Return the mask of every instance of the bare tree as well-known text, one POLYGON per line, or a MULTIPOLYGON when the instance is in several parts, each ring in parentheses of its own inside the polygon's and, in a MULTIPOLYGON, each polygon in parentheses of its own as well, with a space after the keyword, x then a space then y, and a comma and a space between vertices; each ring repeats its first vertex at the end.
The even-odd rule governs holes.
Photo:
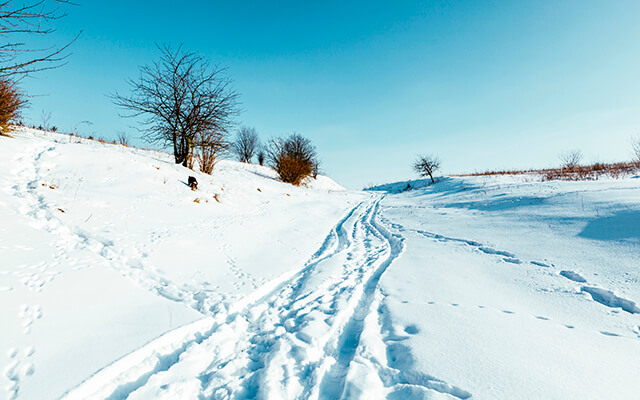
POLYGON ((64 45, 39 48, 28 45, 29 37, 36 36, 45 36, 54 32, 51 23, 67 15, 62 10, 63 6, 73 4, 67 0, 36 0, 28 1, 0 0, 0 38, 4 39, 0 47, 0 76, 23 76, 40 71, 59 67, 64 64, 65 59, 69 56, 68 50, 71 44, 76 40, 79 35, 64 45))
POLYGON ((440 160, 436 157, 432 155, 419 155, 417 160, 413 163, 413 168, 420 176, 425 177, 429 177, 434 184, 435 182, 433 175, 440 167, 440 160))
POLYGON ((161 54, 160 60, 149 66, 141 67, 141 75, 139 80, 128 80, 132 93, 126 97, 116 92, 112 97, 116 105, 129 110, 125 117, 142 117, 142 126, 143 138, 150 142, 173 147, 175 162, 184 166, 191 165, 195 147, 204 145, 203 139, 213 132, 217 135, 227 135, 233 124, 233 119, 239 112, 238 95, 231 87, 231 80, 224 75, 226 69, 216 66, 211 66, 211 62, 196 53, 183 51, 181 47, 175 50, 168 46, 159 47, 161 54))
POLYGON ((232 150, 240 162, 250 163, 254 155, 260 146, 260 140, 257 131, 253 128, 243 126, 238 131, 236 141, 233 143, 232 150))
POLYGON ((575 150, 571 150, 563 152, 559 154, 559 158, 562 164, 562 168, 571 170, 575 168, 579 165, 583 158, 582 152, 576 148, 575 150))
POLYGON ((640 135, 633 139, 632 140, 632 157, 633 161, 636 166, 636 167, 640 168, 640 135))
POLYGON ((299 134, 295 133, 286 138, 279 138, 271 140, 267 149, 267 158, 270 165, 276 171, 283 182, 295 185, 299 185, 303 179, 313 174, 314 168, 318 168, 319 164, 316 149, 308 138, 306 138, 299 134))
POLYGON ((17 88, 16 83, 8 79, 0 77, 0 135, 7 135, 10 131, 12 127, 12 123, 18 121, 21 115, 21 111, 27 102, 21 91, 17 88))

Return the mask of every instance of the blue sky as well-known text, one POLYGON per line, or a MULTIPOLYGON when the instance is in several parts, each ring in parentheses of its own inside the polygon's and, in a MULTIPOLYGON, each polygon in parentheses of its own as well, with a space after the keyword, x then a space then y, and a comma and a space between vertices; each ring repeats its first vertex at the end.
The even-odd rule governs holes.
POLYGON ((62 43, 83 29, 67 65, 22 82, 24 90, 36 96, 25 116, 28 123, 40 124, 42 111, 51 112, 51 123, 64 131, 115 138, 119 130, 135 136, 134 121, 118 117, 119 111, 107 96, 116 90, 127 93, 125 79, 137 77, 139 66, 152 62, 159 54, 154 44, 182 44, 186 50, 196 51, 227 68, 245 109, 237 122, 255 127, 264 139, 298 132, 308 137, 317 145, 325 173, 349 188, 359 189, 365 185, 414 178, 410 165, 418 153, 434 153, 442 159, 442 173, 458 173, 500 168, 528 168, 558 165, 558 153, 568 149, 582 149, 586 162, 628 160, 631 137, 640 133, 640 1, 417 1, 381 2, 219 1, 153 2, 112 0, 108 2, 85 2, 69 9, 69 16, 56 22, 57 32, 46 40, 62 43))

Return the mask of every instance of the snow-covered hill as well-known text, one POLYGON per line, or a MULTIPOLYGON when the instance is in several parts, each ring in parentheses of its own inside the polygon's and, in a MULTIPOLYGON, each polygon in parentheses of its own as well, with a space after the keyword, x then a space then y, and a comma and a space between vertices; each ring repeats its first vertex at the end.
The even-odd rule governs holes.
POLYGON ((10 398, 31 399, 57 398, 91 374, 169 330, 209 315, 220 315, 255 299, 261 289, 275 285, 300 269, 324 241, 326 235, 347 210, 364 196, 347 192, 325 176, 309 183, 311 187, 295 187, 278 182, 270 168, 221 160, 212 177, 176 166, 166 154, 100 143, 63 135, 22 129, 10 138, 0 137, 0 314, 0 342, 3 359, 2 387, 10 398), (200 190, 192 192, 185 183, 190 174, 198 178, 200 190))
POLYGON ((324 176, 300 189, 277 182, 269 169, 222 160, 211 177, 176 167, 167 155, 33 131, 21 131, 12 138, 0 138, 0 344, 5 354, 2 384, 9 399, 375 399, 628 399, 640 393, 640 216, 640 178, 583 182, 540 182, 530 177, 443 178, 438 184, 403 182, 386 186, 386 191, 348 192, 324 176), (189 174, 197 176, 201 190, 192 193, 185 183, 189 174))

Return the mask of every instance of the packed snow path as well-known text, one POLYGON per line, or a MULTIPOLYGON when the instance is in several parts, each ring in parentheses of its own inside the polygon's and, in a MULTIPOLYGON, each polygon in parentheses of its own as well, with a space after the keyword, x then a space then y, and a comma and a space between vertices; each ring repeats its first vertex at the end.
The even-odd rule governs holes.
POLYGON ((381 296, 378 283, 382 275, 403 250, 402 238, 390 233, 376 218, 380 196, 376 195, 355 207, 336 225, 315 255, 294 275, 269 286, 271 290, 258 290, 262 295, 236 307, 170 333, 99 372, 67 395, 66 399, 102 398, 109 399, 173 399, 177 398, 228 399, 274 398, 329 399, 379 396, 393 385, 419 384, 436 393, 449 393, 448 398, 468 398, 471 394, 430 377, 411 375, 387 365, 386 359, 395 338, 386 337, 379 323, 378 307, 381 296))

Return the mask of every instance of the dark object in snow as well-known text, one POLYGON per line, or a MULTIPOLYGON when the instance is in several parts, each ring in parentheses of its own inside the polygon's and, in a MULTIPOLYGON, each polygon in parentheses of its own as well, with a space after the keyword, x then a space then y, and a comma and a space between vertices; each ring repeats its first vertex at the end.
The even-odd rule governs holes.
POLYGON ((188 185, 191 189, 192 190, 197 190, 198 186, 198 183, 195 177, 191 176, 189 176, 188 179, 188 185))

